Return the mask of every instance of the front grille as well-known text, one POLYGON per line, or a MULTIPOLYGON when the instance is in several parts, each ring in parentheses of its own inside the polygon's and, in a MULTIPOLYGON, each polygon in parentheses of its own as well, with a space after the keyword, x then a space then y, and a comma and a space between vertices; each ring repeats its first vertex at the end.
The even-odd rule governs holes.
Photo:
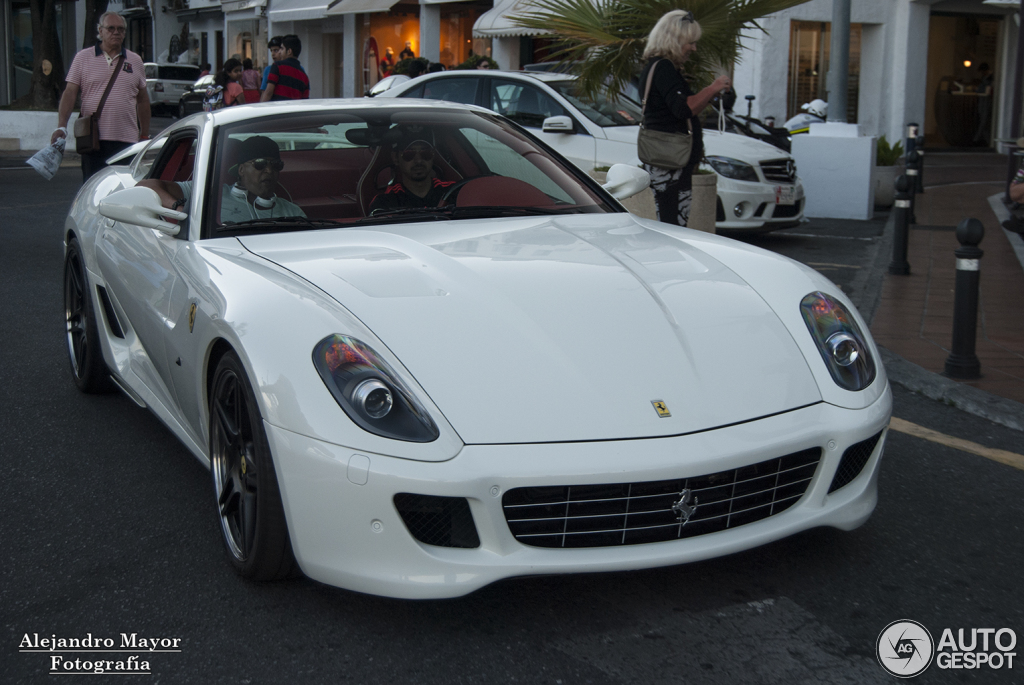
POLYGON ((480 542, 466 498, 444 497, 404 493, 397 493, 393 499, 395 505, 408 529, 415 539, 425 544, 444 547, 467 548, 479 548, 480 542))
POLYGON ((789 183, 794 183, 796 179, 796 165, 789 159, 775 159, 760 162, 760 166, 765 179, 770 182, 789 183))
POLYGON ((832 493, 853 481, 861 472, 874 450, 882 434, 880 432, 870 438, 852 445, 844 452, 828 492, 832 493))
POLYGON ((792 205, 776 205, 771 218, 791 218, 799 215, 801 206, 803 199, 797 201, 792 205))
POLYGON ((721 198, 717 196, 716 201, 716 221, 721 222, 725 222, 725 212, 723 204, 721 198))
POLYGON ((713 533, 754 522, 779 513, 796 503, 805 492, 815 473, 821 454, 820 448, 813 448, 737 469, 701 476, 649 482, 516 488, 509 491, 503 496, 503 509, 511 532, 520 543, 536 547, 571 548, 629 545, 666 541, 713 533), (687 488, 691 497, 681 504, 695 506, 687 522, 673 509, 687 488))

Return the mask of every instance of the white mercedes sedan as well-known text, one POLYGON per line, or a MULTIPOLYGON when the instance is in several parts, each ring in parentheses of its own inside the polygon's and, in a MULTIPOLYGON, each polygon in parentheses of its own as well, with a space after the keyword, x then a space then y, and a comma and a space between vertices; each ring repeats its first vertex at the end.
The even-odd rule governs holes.
POLYGON ((647 187, 647 174, 632 166, 613 166, 603 187, 517 126, 483 108, 414 100, 378 99, 267 103, 193 115, 168 127, 127 164, 107 167, 82 186, 65 221, 63 282, 70 377, 83 392, 117 391, 154 413, 211 473, 209 515, 218 519, 228 562, 246 579, 275 580, 297 573, 349 590, 403 598, 458 597, 500 579, 538 574, 616 571, 674 565, 747 550, 814 527, 857 528, 872 514, 891 407, 891 390, 867 326, 843 291, 809 267, 727 238, 639 219, 616 201, 647 187))
MULTIPOLYGON (((423 98, 479 105, 501 114, 522 126, 585 171, 617 164, 639 165, 637 142, 641 113, 639 105, 627 97, 590 102, 578 97, 574 76, 549 72, 452 71, 424 75, 393 86, 376 97, 423 98)), ((716 228, 736 232, 759 232, 796 226, 803 220, 804 190, 792 156, 776 147, 746 136, 704 129, 705 167, 718 174, 716 228)))

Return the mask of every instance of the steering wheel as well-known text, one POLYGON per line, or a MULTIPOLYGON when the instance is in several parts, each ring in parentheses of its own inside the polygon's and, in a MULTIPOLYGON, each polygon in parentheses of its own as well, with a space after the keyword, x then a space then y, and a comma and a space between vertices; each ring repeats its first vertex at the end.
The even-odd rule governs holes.
POLYGON ((438 206, 441 207, 448 205, 450 202, 454 202, 457 195, 461 189, 469 183, 478 179, 498 175, 493 173, 488 173, 476 176, 468 177, 456 182, 453 186, 449 187, 439 201, 438 206))

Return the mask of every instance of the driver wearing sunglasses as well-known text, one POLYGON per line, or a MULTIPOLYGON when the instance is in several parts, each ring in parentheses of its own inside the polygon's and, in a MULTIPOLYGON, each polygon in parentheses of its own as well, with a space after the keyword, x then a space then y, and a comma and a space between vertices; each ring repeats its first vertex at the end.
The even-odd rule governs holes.
MULTIPOLYGON (((223 184, 221 202, 221 221, 234 223, 273 218, 306 216, 298 205, 275 195, 280 173, 284 166, 278 145, 272 140, 264 136, 253 136, 240 141, 232 141, 236 146, 234 158, 236 162, 228 171, 237 178, 235 184, 223 184)), ((187 208, 192 192, 192 181, 175 182, 152 179, 146 179, 139 182, 139 186, 153 188, 160 196, 164 207, 176 210, 183 206, 187 208)))
POLYGON ((445 182, 435 177, 433 173, 434 168, 435 148, 421 136, 425 134, 410 131, 403 133, 394 146, 391 153, 395 169, 395 177, 385 190, 373 198, 369 209, 371 214, 376 210, 387 210, 404 208, 437 207, 446 190, 455 182, 445 182))

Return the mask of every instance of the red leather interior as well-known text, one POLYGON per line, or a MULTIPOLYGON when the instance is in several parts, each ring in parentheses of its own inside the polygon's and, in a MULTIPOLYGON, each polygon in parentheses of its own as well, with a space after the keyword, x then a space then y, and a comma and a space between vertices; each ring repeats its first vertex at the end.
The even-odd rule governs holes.
POLYGON ((455 206, 488 206, 545 207, 553 204, 552 199, 533 185, 514 178, 503 176, 486 176, 469 180, 458 192, 455 206))

